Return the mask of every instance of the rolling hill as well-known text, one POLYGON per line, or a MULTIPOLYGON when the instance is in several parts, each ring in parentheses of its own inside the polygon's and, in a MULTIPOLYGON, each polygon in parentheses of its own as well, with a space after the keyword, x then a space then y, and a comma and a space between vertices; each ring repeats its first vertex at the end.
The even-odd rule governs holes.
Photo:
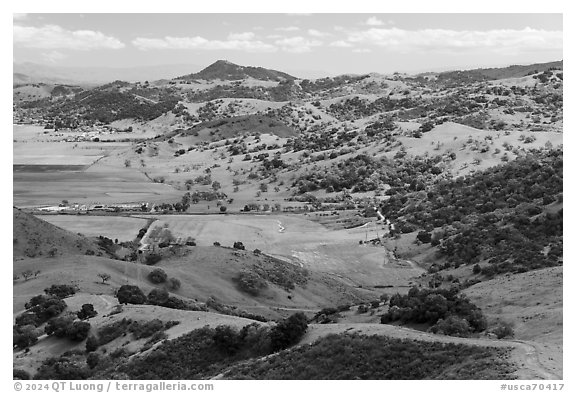
POLYGON ((32 215, 23 212, 16 208, 13 208, 13 254, 15 259, 31 258, 45 256, 50 256, 55 257, 61 255, 83 255, 87 252, 102 253, 102 252, 95 242, 83 236, 71 233, 37 218, 32 215))

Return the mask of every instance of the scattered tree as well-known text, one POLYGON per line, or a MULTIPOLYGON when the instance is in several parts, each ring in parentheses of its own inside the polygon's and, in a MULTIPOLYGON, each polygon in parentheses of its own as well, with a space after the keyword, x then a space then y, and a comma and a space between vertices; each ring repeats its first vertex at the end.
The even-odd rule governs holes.
POLYGON ((105 284, 106 282, 106 281, 110 280, 111 276, 110 274, 106 273, 99 273, 98 276, 102 281, 102 284, 105 284))

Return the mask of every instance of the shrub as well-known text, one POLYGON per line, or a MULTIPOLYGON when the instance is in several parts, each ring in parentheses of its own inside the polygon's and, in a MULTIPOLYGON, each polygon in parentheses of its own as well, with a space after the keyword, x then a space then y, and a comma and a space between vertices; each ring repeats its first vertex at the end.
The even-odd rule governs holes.
POLYGON ((388 312, 382 316, 381 323, 389 323, 395 321, 399 321, 403 323, 414 323, 434 325, 438 323, 440 319, 444 320, 440 325, 435 327, 432 332, 441 331, 451 331, 451 324, 457 324, 458 320, 452 319, 448 320, 450 316, 457 317, 466 321, 471 331, 478 332, 485 330, 487 325, 486 320, 480 309, 467 298, 463 296, 458 295, 459 287, 454 287, 447 289, 421 289, 414 287, 405 295, 395 294, 390 299, 388 312))
POLYGON ((94 310, 94 306, 91 304, 83 304, 81 310, 77 312, 77 315, 79 319, 83 320, 91 318, 97 315, 97 311, 94 310))
POLYGON ((38 340, 38 333, 33 325, 28 325, 20 327, 16 325, 13 330, 13 345, 20 349, 24 349, 35 344, 38 340))
POLYGON ((87 338, 91 327, 90 323, 86 322, 74 322, 68 329, 66 333, 66 337, 73 341, 82 341, 87 338))
POLYGON ((76 289, 74 286, 68 285, 53 285, 49 288, 44 289, 44 292, 48 295, 52 295, 57 297, 61 299, 74 295, 76 293, 76 289))
POLYGON ((430 243, 432 238, 432 236, 430 232, 424 231, 419 231, 417 235, 417 239, 423 243, 430 243))
POLYGON ((87 356, 86 361, 86 362, 89 368, 92 369, 93 369, 99 364, 100 360, 100 355, 99 355, 96 353, 91 353, 87 356))
POLYGON ((168 285, 170 289, 177 291, 181 287, 181 283, 179 279, 171 277, 168 281, 168 285))
POLYGON ((147 298, 147 302, 152 305, 161 305, 165 304, 168 300, 169 298, 169 294, 166 290, 162 288, 163 289, 154 289, 148 294, 147 298))
POLYGON ((491 329, 490 328, 490 332, 496 335, 498 339, 501 339, 507 337, 513 337, 514 335, 514 331, 511 323, 504 322, 500 322, 499 324, 491 329))
POLYGON ((54 335, 55 337, 62 338, 66 337, 68 330, 72 325, 74 319, 73 315, 69 314, 64 316, 59 317, 49 320, 45 328, 45 333, 48 335, 54 335))
POLYGON ((308 322, 307 318, 303 313, 299 312, 281 321, 275 326, 272 329, 270 334, 271 342, 271 347, 273 351, 281 350, 297 343, 305 333, 308 326, 308 322))
POLYGON ((99 340, 94 336, 92 335, 88 337, 88 338, 86 341, 86 352, 91 353, 89 352, 93 352, 97 350, 100 344, 99 345, 99 340))
POLYGON ((122 320, 106 325, 100 328, 97 333, 98 337, 98 345, 104 345, 112 341, 126 333, 128 329, 128 326, 133 322, 129 319, 123 318, 122 320))
POLYGON ((167 279, 167 275, 164 270, 158 268, 153 270, 148 274, 148 278, 152 283, 156 284, 165 283, 167 279))
POLYGON ((144 338, 152 336, 155 333, 162 331, 164 327, 164 325, 162 321, 158 319, 154 319, 147 322, 137 322, 139 321, 134 322, 130 325, 128 330, 132 333, 136 339, 144 338))
POLYGON ((58 358, 47 358, 40 367, 34 377, 35 380, 86 380, 91 376, 91 372, 84 365, 85 363, 76 357, 64 355, 58 358))
POLYGON ((30 374, 27 372, 23 370, 19 369, 13 369, 13 380, 30 380, 31 378, 30 374))
POLYGON ((162 260, 162 258, 159 254, 151 253, 152 254, 148 254, 145 259, 145 263, 148 265, 154 265, 158 263, 158 262, 162 260))
POLYGON ((29 312, 25 312, 16 317, 15 321, 15 325, 18 326, 22 326, 31 325, 38 326, 42 324, 43 322, 38 318, 36 314, 29 312))
POLYGON ((45 328, 46 334, 61 338, 67 338, 73 341, 82 341, 87 337, 91 327, 88 322, 73 322, 74 315, 72 314, 65 316, 51 319, 45 328))
POLYGON ((146 300, 146 297, 142 291, 138 286, 128 285, 122 285, 118 291, 117 296, 119 303, 124 304, 144 304, 146 300))
POLYGON ((242 271, 234 278, 240 290, 254 296, 258 296, 263 289, 267 288, 267 284, 266 280, 261 277, 258 273, 250 271, 242 271))
POLYGON ((441 319, 429 330, 436 334, 440 334, 452 336, 462 337, 466 337, 470 336, 471 328, 467 320, 453 315, 451 315, 445 319, 441 319))

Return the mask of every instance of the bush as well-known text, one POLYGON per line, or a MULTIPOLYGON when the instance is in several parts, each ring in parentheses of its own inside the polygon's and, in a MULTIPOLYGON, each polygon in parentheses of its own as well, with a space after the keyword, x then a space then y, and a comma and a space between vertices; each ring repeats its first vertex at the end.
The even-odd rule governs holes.
POLYGON ((127 332, 129 325, 133 322, 129 319, 123 318, 122 320, 106 325, 100 328, 97 333, 98 337, 98 343, 100 346, 108 343, 123 335, 123 334, 127 332))
POLYGON ((73 314, 52 319, 48 323, 45 329, 46 334, 61 338, 67 338, 73 341, 82 341, 87 337, 91 327, 90 323, 86 322, 73 322, 73 314))
POLYGON ((147 322, 137 322, 139 321, 134 322, 130 325, 128 330, 132 333, 136 339, 144 338, 152 336, 155 333, 159 332, 163 330, 164 325, 162 321, 158 319, 154 319, 147 322))
POLYGON ((500 339, 507 337, 513 337, 514 335, 514 331, 511 323, 504 322, 500 322, 497 326, 490 329, 490 332, 496 335, 497 338, 500 339))
POLYGON ((429 330, 436 334, 440 334, 459 337, 469 337, 471 332, 471 328, 467 320, 456 316, 451 315, 445 319, 441 319, 429 330))
POLYGON ((268 285, 265 279, 262 278, 258 273, 250 271, 242 271, 234 278, 240 290, 249 294, 253 296, 258 296, 263 289, 267 288, 268 285))
POLYGON ((158 262, 162 260, 162 258, 159 254, 151 253, 152 254, 148 254, 145 259, 145 264, 150 265, 154 265, 158 263, 158 262))
POLYGON ((176 291, 180 289, 181 285, 180 279, 174 278, 173 277, 168 280, 168 285, 170 289, 176 291))
POLYGON ((146 297, 142 291, 138 286, 128 285, 122 285, 118 291, 117 296, 119 303, 124 304, 144 304, 146 300, 146 297))
POLYGON ((68 329, 66 333, 66 337, 73 341, 82 341, 87 338, 91 327, 90 323, 86 322, 74 322, 68 329))
POLYGON ((156 284, 165 283, 167 279, 167 275, 164 270, 158 268, 153 270, 148 274, 148 278, 152 283, 156 284))
POLYGON ((83 304, 81 310, 77 312, 77 315, 79 319, 83 320, 88 319, 94 317, 98 314, 97 311, 94 310, 94 306, 91 304, 83 304))
POLYGON ((63 355, 58 358, 47 358, 40 367, 34 377, 35 380, 86 380, 91 376, 91 372, 84 365, 84 361, 76 357, 63 355))
POLYGON ((88 366, 90 369, 94 369, 99 363, 100 361, 100 357, 98 354, 94 353, 91 353, 87 356, 86 361, 86 362, 88 366))
POLYGON ((35 344, 38 340, 38 333, 33 325, 27 325, 21 327, 15 326, 13 330, 13 346, 14 346, 20 349, 24 349, 35 344))
POLYGON ((73 296, 76 292, 77 291, 75 287, 70 285, 53 285, 49 288, 44 289, 44 292, 48 295, 56 296, 57 297, 61 299, 71 296, 73 296))
POLYGON ((72 325, 74 319, 73 315, 69 314, 64 316, 59 317, 49 320, 44 330, 47 335, 54 335, 55 337, 62 338, 66 337, 68 330, 72 325))
POLYGON ((23 370, 19 369, 13 369, 13 380, 30 380, 31 378, 30 374, 27 372, 23 370))
POLYGON ((424 231, 420 231, 417 235, 417 239, 423 243, 430 243, 432 239, 432 236, 430 232, 424 231))
POLYGON ((421 289, 414 287, 405 295, 395 294, 390 299, 388 312, 382 316, 381 323, 389 323, 395 321, 399 321, 402 323, 413 323, 435 325, 442 319, 444 323, 432 330, 433 332, 441 330, 446 331, 451 331, 450 324, 459 322, 453 319, 446 322, 450 316, 457 317, 465 320, 472 332, 479 332, 486 329, 486 319, 479 308, 471 302, 468 298, 458 295, 459 287, 454 287, 447 289, 421 289))
POLYGON ((38 326, 42 324, 42 323, 36 315, 36 314, 29 312, 25 312, 16 317, 15 321, 15 325, 18 326, 24 326, 29 325, 38 326))
POLYGON ((306 332, 308 325, 308 319, 303 313, 299 312, 279 322, 276 326, 272 328, 270 335, 271 341, 271 347, 273 351, 285 349, 292 345, 296 344, 306 332))
POLYGON ((86 342, 86 352, 91 353, 89 352, 93 352, 97 350, 100 344, 99 345, 99 341, 95 336, 91 335, 92 336, 89 336, 86 342))
POLYGON ((163 289, 154 289, 148 294, 147 298, 147 302, 152 305, 161 305, 165 304, 168 300, 169 298, 169 294, 166 290, 162 288, 163 289))

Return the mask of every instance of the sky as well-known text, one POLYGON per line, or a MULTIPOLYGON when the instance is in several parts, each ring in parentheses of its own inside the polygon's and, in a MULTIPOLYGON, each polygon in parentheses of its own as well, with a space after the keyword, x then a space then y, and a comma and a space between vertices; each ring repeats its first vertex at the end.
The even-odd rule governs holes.
POLYGON ((260 66, 284 71, 299 70, 321 71, 331 74, 379 72, 407 72, 545 62, 562 59, 562 14, 359 14, 353 13, 325 14, 105 14, 84 13, 80 14, 13 14, 13 49, 15 62, 31 62, 59 66, 91 66, 124 67, 175 64, 192 64, 204 67, 222 58, 238 64, 260 66))
POLYGON ((370 13, 308 14, 157 14, 98 14, 94 13, 60 14, 13 14, 13 62, 31 62, 57 66, 90 67, 125 67, 179 64, 191 64, 202 68, 221 58, 242 65, 260 66, 288 72, 320 72, 332 75, 348 73, 366 73, 417 72, 524 64, 563 59, 562 14, 392 14, 370 13))

